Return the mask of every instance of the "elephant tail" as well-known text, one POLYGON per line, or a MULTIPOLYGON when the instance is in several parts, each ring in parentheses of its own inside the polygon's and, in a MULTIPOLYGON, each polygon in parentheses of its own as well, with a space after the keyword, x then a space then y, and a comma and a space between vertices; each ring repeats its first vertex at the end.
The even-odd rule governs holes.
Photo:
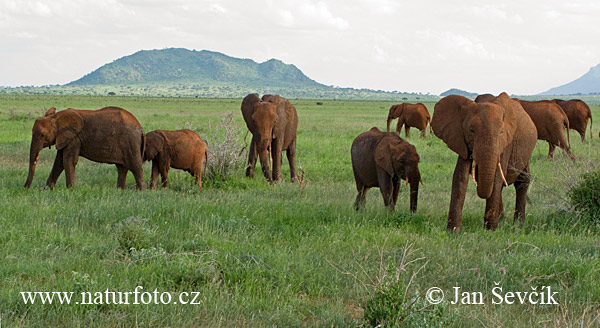
POLYGON ((146 144, 145 142, 146 136, 143 130, 142 131, 141 140, 141 144, 140 149, 141 153, 142 163, 144 162, 144 157, 146 144))
POLYGON ((571 148, 570 141, 569 124, 569 122, 567 118, 565 118, 564 123, 563 123, 566 129, 567 139, 567 143, 569 148, 571 148))
POLYGON ((592 118, 591 111, 589 112, 590 126, 590 139, 592 139, 592 135, 593 123, 592 118))
POLYGON ((205 157, 203 177, 204 176, 206 175, 206 172, 208 164, 208 150, 205 151, 205 156, 203 157, 205 157))

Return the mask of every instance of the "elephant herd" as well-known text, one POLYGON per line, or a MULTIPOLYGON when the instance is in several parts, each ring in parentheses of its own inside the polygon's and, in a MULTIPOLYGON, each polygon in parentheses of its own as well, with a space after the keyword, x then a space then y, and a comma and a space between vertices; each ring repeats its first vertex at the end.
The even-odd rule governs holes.
MULTIPOLYGON (((478 96, 474 101, 458 95, 447 96, 435 104, 433 118, 423 104, 399 104, 391 107, 387 119, 387 133, 374 128, 357 136, 351 145, 351 160, 358 194, 353 207, 357 210, 364 207, 367 189, 379 187, 386 207, 394 210, 402 179, 410 185, 410 210, 416 213, 421 175, 418 167, 419 157, 416 148, 398 135, 404 125, 407 138, 411 127, 419 129, 423 137, 427 127, 458 155, 452 181, 451 198, 446 230, 457 231, 462 227, 462 213, 469 177, 471 175, 479 197, 485 199, 484 225, 488 229, 496 229, 499 219, 503 217, 502 187, 514 185, 516 190, 516 206, 513 219, 523 221, 530 178, 529 162, 537 140, 546 140, 550 146, 548 157, 552 158, 556 146, 562 148, 572 160, 576 158, 570 150, 568 128, 578 131, 584 141, 588 118, 591 123, 591 110, 582 100, 558 100, 533 102, 510 98, 505 92, 496 97, 489 94, 478 96), (389 132, 391 120, 398 118, 396 133, 389 132)), ((192 130, 156 130, 146 134, 137 119, 126 110, 116 107, 106 107, 98 110, 79 110, 71 108, 58 112, 53 107, 35 121, 32 131, 29 169, 25 187, 31 186, 41 149, 55 145, 57 152, 46 186, 52 189, 60 175, 65 170, 67 188, 75 183, 75 167, 80 156, 96 162, 115 164, 118 170, 117 187, 124 188, 127 172, 132 171, 138 189, 145 189, 142 165, 143 161, 152 161, 151 188, 155 188, 160 173, 163 187, 168 187, 168 172, 170 168, 186 170, 194 177, 198 186, 202 188, 202 172, 208 161, 207 144, 192 130)), ((296 140, 298 117, 295 107, 285 98, 277 95, 263 95, 250 94, 242 100, 241 111, 248 129, 252 134, 246 176, 253 177, 256 163, 259 158, 263 173, 268 182, 281 180, 282 153, 285 149, 289 163, 291 181, 297 181, 296 156, 296 140)))
MULTIPOLYGON (((392 120, 398 117, 397 130, 398 135, 405 124, 405 136, 409 136, 410 126, 419 129, 424 137, 428 122, 434 134, 445 142, 448 147, 458 155, 452 181, 451 199, 447 222, 447 231, 458 231, 462 226, 462 209, 464 204, 469 176, 473 179, 479 197, 485 199, 484 226, 488 229, 496 229, 500 218, 504 216, 501 188, 514 184, 516 191, 516 206, 513 219, 523 221, 530 177, 529 162, 537 140, 546 140, 549 144, 548 158, 553 158, 555 146, 562 148, 573 161, 576 156, 570 151, 569 128, 578 131, 584 142, 588 119, 590 123, 590 139, 592 118, 589 106, 580 100, 525 101, 509 97, 505 92, 496 97, 490 94, 479 95, 474 101, 458 95, 447 96, 435 104, 433 119, 423 104, 401 104, 390 107, 387 122, 387 131, 392 120)), ((380 187, 386 207, 394 208, 401 179, 405 179, 410 185, 410 210, 416 211, 420 175, 417 165, 398 160, 412 151, 410 157, 418 159, 416 152, 404 145, 404 150, 389 147, 389 151, 398 161, 389 161, 397 172, 386 170, 386 164, 381 158, 379 145, 371 141, 377 134, 382 142, 395 135, 396 143, 401 143, 395 134, 382 132, 374 128, 356 137, 352 149, 352 161, 358 194, 355 204, 357 209, 364 204, 364 194, 369 187, 380 187), (365 166, 362 162, 373 163, 372 174, 365 178, 365 166), (371 149, 368 160, 358 149, 371 149)))

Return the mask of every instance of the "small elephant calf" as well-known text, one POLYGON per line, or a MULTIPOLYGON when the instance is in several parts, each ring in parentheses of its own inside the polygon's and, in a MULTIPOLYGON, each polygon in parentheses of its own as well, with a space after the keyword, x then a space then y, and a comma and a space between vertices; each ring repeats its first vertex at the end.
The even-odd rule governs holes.
POLYGON ((401 180, 406 180, 410 185, 410 209, 413 213, 417 211, 418 190, 421 179, 420 172, 418 168, 419 158, 415 147, 394 133, 381 131, 375 127, 370 130, 359 135, 353 142, 351 149, 352 165, 358 193, 354 206, 356 211, 365 205, 366 192, 372 187, 379 187, 382 194, 385 206, 394 211, 398 196, 401 180))
POLYGON ((161 174, 162 186, 168 187, 168 172, 170 168, 181 169, 186 171, 195 177, 198 187, 202 190, 202 173, 203 167, 207 162, 207 147, 204 141, 194 131, 187 129, 174 131, 156 130, 146 134, 146 142, 143 161, 152 161, 152 173, 151 177, 150 188, 155 188, 159 173, 161 174))

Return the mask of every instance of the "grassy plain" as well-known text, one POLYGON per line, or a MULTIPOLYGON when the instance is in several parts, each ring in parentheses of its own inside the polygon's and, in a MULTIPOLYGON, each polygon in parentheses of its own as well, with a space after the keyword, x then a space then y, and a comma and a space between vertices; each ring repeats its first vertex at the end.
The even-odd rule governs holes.
MULTIPOLYGON (((415 145, 421 157, 420 168, 424 184, 420 189, 418 214, 408 212, 408 188, 402 188, 396 213, 385 210, 378 190, 369 191, 366 210, 355 212, 352 207, 356 194, 348 150, 354 137, 374 126, 384 128, 390 101, 359 101, 293 100, 301 120, 298 130, 298 163, 305 172, 305 188, 287 181, 270 186, 260 175, 248 180, 241 169, 223 181, 204 180, 204 189, 198 192, 187 172, 170 171, 171 189, 136 191, 132 175, 128 176, 128 190, 116 190, 117 168, 81 159, 76 171, 76 187, 67 191, 62 174, 54 190, 43 190, 56 150, 43 150, 31 190, 23 189, 27 173, 29 143, 33 121, 49 107, 93 109, 112 104, 130 110, 147 130, 192 127, 204 138, 226 113, 233 112, 242 139, 246 130, 239 109, 241 99, 216 99, 1 95, 0 100, 0 323, 4 326, 90 326, 113 327, 152 326, 367 326, 364 316, 367 301, 398 278, 406 288, 407 303, 418 295, 408 325, 470 327, 594 326, 600 324, 600 227, 578 219, 568 204, 566 193, 581 173, 598 169, 600 145, 596 126, 593 140, 583 144, 575 132, 570 139, 577 161, 569 162, 561 149, 553 162, 546 159, 548 144, 539 141, 532 158, 532 181, 525 225, 513 224, 510 214, 514 208, 514 187, 504 189, 505 209, 510 218, 501 222, 497 232, 483 230, 484 201, 478 198, 471 183, 465 204, 462 233, 454 235, 444 232, 456 155, 434 136, 421 137, 415 129, 408 141, 415 145), (20 291, 131 291, 142 285, 145 291, 200 293, 196 305, 60 305, 24 304, 20 291), (453 297, 453 287, 461 287, 463 291, 483 293, 484 305, 443 304, 442 320, 428 320, 431 308, 423 309, 425 292, 434 285, 443 289, 448 299, 453 297), (558 292, 558 305, 492 304, 492 288, 498 286, 505 292, 528 292, 547 286, 558 292)), ((600 107, 592 106, 594 117, 600 117, 600 107)), ((150 163, 144 165, 146 181, 150 174, 150 163)), ((284 157, 284 176, 290 174, 284 157)))

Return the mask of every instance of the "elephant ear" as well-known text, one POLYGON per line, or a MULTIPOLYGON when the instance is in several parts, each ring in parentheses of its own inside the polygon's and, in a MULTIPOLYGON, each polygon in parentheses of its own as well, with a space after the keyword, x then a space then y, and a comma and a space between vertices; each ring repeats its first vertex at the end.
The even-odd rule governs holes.
POLYGON ((44 116, 51 116, 49 115, 55 114, 56 110, 56 108, 54 107, 52 107, 48 109, 44 116))
POLYGON ((146 145, 144 155, 144 161, 149 161, 154 159, 158 154, 164 148, 166 140, 166 136, 161 132, 157 130, 151 132, 146 135, 146 145))
POLYGON ((385 137, 380 140, 375 149, 374 155, 375 163, 391 176, 395 174, 392 158, 391 139, 393 139, 389 137, 385 137))
POLYGON ((467 144, 465 140, 465 131, 463 131, 463 124, 466 118, 470 117, 477 109, 477 105, 472 101, 466 97, 455 95, 451 95, 442 99, 435 104, 433 116, 430 124, 435 135, 446 143, 449 148, 465 159, 469 157, 469 152, 467 144))
POLYGON ((254 133, 256 130, 256 128, 252 118, 252 115, 254 111, 254 105, 261 101, 257 94, 248 94, 243 100, 241 105, 241 109, 244 119, 249 130, 254 133))
POLYGON ((56 140, 56 149, 60 150, 64 148, 82 131, 83 127, 83 118, 77 113, 72 109, 67 109, 57 114, 58 116, 56 120, 57 133, 56 140))
POLYGON ((518 101, 511 98, 504 92, 497 97, 496 103, 504 108, 504 114, 503 118, 504 124, 504 130, 503 134, 499 138, 499 145, 500 149, 504 149, 507 145, 511 143, 516 133, 517 125, 516 115, 516 111, 520 110, 524 110, 521 105, 518 101))

